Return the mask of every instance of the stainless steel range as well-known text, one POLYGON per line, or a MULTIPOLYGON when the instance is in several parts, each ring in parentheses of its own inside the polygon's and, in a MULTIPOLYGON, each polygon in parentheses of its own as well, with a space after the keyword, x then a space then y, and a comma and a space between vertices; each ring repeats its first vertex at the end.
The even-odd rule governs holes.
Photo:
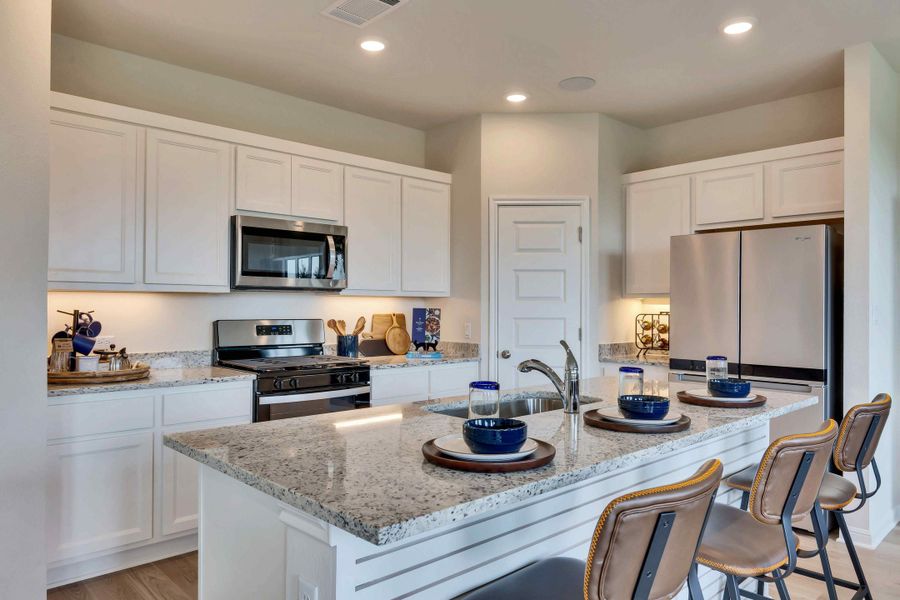
POLYGON ((290 319, 285 320, 222 320, 214 322, 214 362, 220 366, 254 372, 258 375, 254 387, 253 421, 265 421, 370 407, 370 369, 364 360, 324 355, 325 328, 322 319, 290 319))

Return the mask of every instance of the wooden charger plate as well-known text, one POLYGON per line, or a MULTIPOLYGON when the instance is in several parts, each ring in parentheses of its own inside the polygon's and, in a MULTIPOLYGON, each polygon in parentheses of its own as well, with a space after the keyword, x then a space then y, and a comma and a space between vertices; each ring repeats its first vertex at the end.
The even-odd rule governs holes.
POLYGON ((555 458, 556 450, 554 446, 546 442, 535 439, 538 445, 534 453, 523 459, 507 462, 479 462, 456 459, 442 453, 434 444, 432 439, 422 445, 422 453, 427 461, 440 466, 462 471, 486 473, 503 473, 528 470, 537 468, 547 465, 555 458))
POLYGON ((137 365, 130 369, 111 371, 66 372, 47 372, 48 383, 53 384, 80 384, 113 383, 123 382, 142 379, 148 377, 150 372, 150 367, 146 365, 137 365))
POLYGON ((678 391, 677 398, 682 402, 688 404, 708 407, 725 408, 751 408, 763 406, 768 399, 764 396, 757 394, 755 398, 746 401, 734 400, 714 400, 695 396, 690 394, 685 391, 678 391))
POLYGON ((585 424, 590 426, 613 431, 632 433, 670 433, 683 431, 689 427, 691 422, 690 418, 684 414, 677 422, 665 425, 645 425, 622 423, 608 420, 599 415, 597 409, 584 412, 583 417, 585 424))

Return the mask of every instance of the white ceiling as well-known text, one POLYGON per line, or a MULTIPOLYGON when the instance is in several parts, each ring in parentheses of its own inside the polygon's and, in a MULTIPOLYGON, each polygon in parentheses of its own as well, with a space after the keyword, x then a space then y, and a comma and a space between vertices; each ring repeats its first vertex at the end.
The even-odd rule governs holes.
POLYGON ((318 14, 331 0, 55 0, 53 8, 53 30, 58 33, 426 130, 470 113, 511 111, 550 112, 599 111, 644 128, 842 85, 842 48, 865 41, 886 41, 897 37, 900 30, 900 0, 413 0, 361 30, 318 14), (759 20, 756 28, 738 40, 718 32, 723 21, 748 14, 759 20), (588 92, 566 92, 556 87, 560 78, 586 74, 597 79, 597 85, 588 92), (386 39, 389 49, 375 56, 359 50, 357 42, 365 34, 386 39), (514 107, 503 99, 508 92, 522 90, 531 98, 514 107))

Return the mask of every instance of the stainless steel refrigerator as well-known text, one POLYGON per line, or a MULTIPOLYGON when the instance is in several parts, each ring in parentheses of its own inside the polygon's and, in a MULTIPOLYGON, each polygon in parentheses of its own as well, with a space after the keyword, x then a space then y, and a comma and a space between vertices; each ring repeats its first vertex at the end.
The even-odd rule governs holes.
POLYGON ((770 431, 773 437, 815 429, 824 419, 841 416, 841 291, 842 287, 841 236, 827 224, 696 234, 671 238, 670 297, 670 380, 703 380, 707 355, 727 355, 730 373, 752 381, 755 389, 768 388, 818 393, 820 405, 774 420, 770 431))

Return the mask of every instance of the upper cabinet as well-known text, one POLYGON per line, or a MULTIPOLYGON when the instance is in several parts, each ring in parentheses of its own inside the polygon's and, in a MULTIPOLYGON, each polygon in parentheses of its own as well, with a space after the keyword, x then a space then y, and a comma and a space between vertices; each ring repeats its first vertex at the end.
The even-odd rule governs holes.
POLYGON ((293 215, 341 223, 344 219, 344 167, 338 164, 294 155, 291 159, 292 179, 292 196, 291 211, 293 215))
POLYGON ((231 146, 223 142, 177 133, 150 129, 147 133, 145 278, 147 283, 228 286, 228 224, 231 171, 231 146))
POLYGON ((671 236, 707 230, 758 227, 815 220, 841 218, 843 214, 843 137, 662 168, 624 175, 626 198, 625 296, 663 296, 669 293, 669 241, 671 236))
POLYGON ((138 210, 138 154, 141 129, 128 124, 52 110, 50 131, 49 280, 61 282, 131 283, 136 282, 136 217, 138 210))
POLYGON ((402 226, 401 230, 402 248, 402 291, 434 295, 448 295, 450 290, 450 190, 449 185, 414 179, 404 178, 402 188, 402 226))
POLYGON ((669 293, 669 246, 671 236, 690 233, 690 215, 691 183, 689 175, 637 183, 628 186, 626 193, 625 272, 625 294, 639 296, 664 295, 669 293))
POLYGON ((291 156, 283 153, 242 146, 236 149, 236 208, 242 210, 289 215, 291 211, 291 156))
POLYGON ((764 215, 763 174, 762 165, 751 165, 700 173, 694 176, 693 187, 693 198, 696 224, 702 225, 762 219, 764 215))
POLYGON ((401 276, 401 178, 395 175, 364 169, 347 167, 345 171, 345 223, 348 228, 348 247, 347 256, 348 286, 350 290, 363 293, 373 292, 380 293, 400 290, 401 276))
POLYGON ((54 290, 225 292, 230 291, 230 216, 236 212, 349 225, 347 261, 350 288, 344 293, 384 296, 440 296, 449 294, 450 178, 448 174, 62 94, 51 91, 49 289, 54 290))

